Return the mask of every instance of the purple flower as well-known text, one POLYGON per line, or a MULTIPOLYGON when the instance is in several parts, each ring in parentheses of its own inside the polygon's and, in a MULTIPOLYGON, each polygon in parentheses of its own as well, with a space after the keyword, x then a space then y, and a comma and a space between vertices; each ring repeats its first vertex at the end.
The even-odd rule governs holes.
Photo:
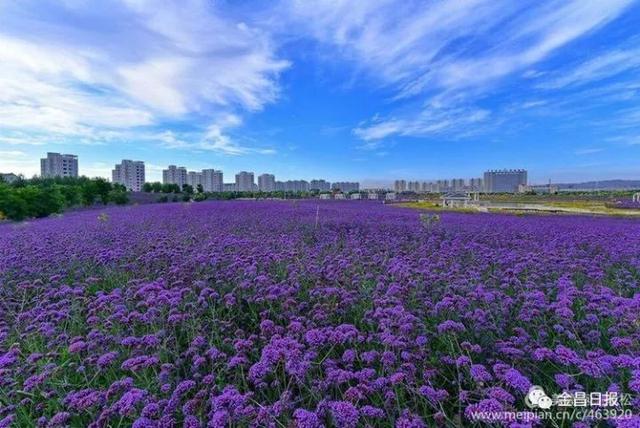
POLYGON ((121 398, 117 402, 112 405, 112 409, 117 413, 122 416, 130 416, 134 413, 136 408, 138 404, 142 403, 146 398, 148 394, 147 391, 140 389, 136 388, 132 388, 123 394, 121 398))
POLYGON ((470 370, 471 375, 474 380, 478 383, 491 381, 493 378, 492 376, 483 365, 479 364, 471 365, 470 370))
POLYGON ((104 354, 100 356, 97 360, 97 364, 99 368, 104 368, 110 365, 114 362, 118 355, 118 352, 113 351, 104 354))
POLYGON ((296 426, 299 428, 321 428, 323 425, 317 415, 313 412, 303 409, 298 409, 294 410, 293 416, 296 422, 296 426))
POLYGON ((76 411, 83 411, 100 404, 104 404, 104 392, 98 391, 91 389, 82 389, 84 390, 75 391, 68 394, 63 402, 67 407, 76 411))
POLYGON ((48 428, 53 428, 62 427, 66 425, 68 420, 71 418, 71 414, 68 412, 59 412, 54 415, 49 421, 47 425, 48 428))
POLYGON ((120 367, 124 370, 129 370, 135 372, 151 367, 155 365, 159 364, 159 359, 154 356, 150 356, 145 355, 141 356, 135 357, 125 360, 120 367))
POLYGON ((449 332, 458 333, 463 332, 466 330, 464 325, 459 322, 451 320, 447 320, 437 325, 437 330, 439 334, 444 334, 449 332))
POLYGON ((511 368, 506 371, 504 375, 504 379, 507 384, 508 385, 524 394, 528 392, 532 385, 528 378, 522 375, 517 369, 511 368))
POLYGON ((359 418, 359 413, 357 409, 351 403, 344 401, 336 401, 329 404, 333 420, 337 428, 352 428, 357 426, 359 418))

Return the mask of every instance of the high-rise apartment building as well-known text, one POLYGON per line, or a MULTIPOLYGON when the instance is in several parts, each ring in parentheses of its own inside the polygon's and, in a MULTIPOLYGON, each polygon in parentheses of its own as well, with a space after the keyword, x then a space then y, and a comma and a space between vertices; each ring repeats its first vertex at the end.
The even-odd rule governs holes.
POLYGON ((187 174, 187 184, 191 186, 195 192, 198 188, 198 184, 204 188, 203 176, 202 172, 189 171, 187 174))
POLYGON ((397 192, 403 192, 407 190, 407 184, 405 180, 395 180, 394 185, 394 191, 397 192))
POLYGON ((224 189, 223 172, 218 170, 212 169, 204 169, 202 172, 202 181, 203 187, 205 192, 222 192, 224 189))
POLYGON ((143 161, 122 160, 121 164, 116 164, 112 172, 112 182, 120 184, 124 186, 129 190, 138 192, 141 191, 145 181, 145 166, 143 161))
POLYGON ((483 191, 483 179, 481 178, 471 178, 469 184, 470 190, 475 191, 483 191))
POLYGON ((76 155, 55 153, 49 152, 46 158, 41 158, 41 176, 45 178, 62 177, 78 177, 78 158, 76 155))
POLYGON ((258 175, 258 187, 259 191, 266 192, 271 192, 276 190, 275 182, 275 176, 272 174, 265 174, 258 175))
POLYGON ((285 182, 284 183, 284 190, 290 192, 305 192, 309 190, 309 184, 307 181, 303 180, 289 180, 285 182))
POLYGON ((421 186, 419 181, 410 181, 407 183, 407 187, 409 191, 416 192, 420 192, 421 190, 421 186))
POLYGON ((527 171, 523 169, 504 169, 502 170, 492 170, 484 172, 484 187, 486 192, 493 193, 517 193, 520 185, 527 186, 527 171))
POLYGON ((309 182, 309 190, 311 191, 315 190, 320 191, 329 191, 331 188, 331 184, 328 182, 322 179, 314 179, 309 182))
POLYGON ((240 171, 235 177, 236 191, 253 191, 255 186, 254 181, 254 173, 252 172, 240 171))
POLYGON ((185 167, 177 167, 174 165, 169 165, 167 170, 163 170, 163 184, 176 184, 182 189, 183 185, 187 184, 187 171, 185 167))
POLYGON ((346 193, 354 191, 359 191, 359 183, 357 182, 336 182, 332 183, 332 189, 335 190, 339 190, 346 193))
POLYGON ((457 179, 452 179, 451 184, 452 189, 455 191, 459 191, 464 189, 465 187, 465 180, 461 178, 457 179))

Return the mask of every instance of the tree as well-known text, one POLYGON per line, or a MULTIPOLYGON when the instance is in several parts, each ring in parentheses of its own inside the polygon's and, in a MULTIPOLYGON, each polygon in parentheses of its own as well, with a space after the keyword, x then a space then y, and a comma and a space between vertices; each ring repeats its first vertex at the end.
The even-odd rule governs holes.
POLYGON ((182 191, 188 195, 190 195, 194 193, 194 191, 193 186, 192 186, 188 184, 183 184, 182 189, 182 191))
POLYGON ((152 188, 154 193, 158 193, 162 192, 162 183, 158 182, 154 182, 153 184, 152 182, 152 188))
POLYGON ((112 189, 111 183, 106 180, 102 178, 98 178, 94 181, 96 189, 96 192, 100 197, 101 200, 104 205, 108 204, 109 200, 109 194, 112 189))
POLYGON ((178 185, 177 184, 173 184, 165 183, 166 184, 162 184, 162 192, 165 193, 180 193, 180 189, 178 185))
POLYGON ((109 192, 109 201, 113 202, 118 205, 124 205, 128 203, 129 201, 129 197, 127 192, 122 190, 122 189, 115 188, 109 192))
POLYGON ((200 194, 204 193, 204 189, 202 184, 198 184, 197 187, 197 192, 200 194))
POLYGON ((143 184, 142 191, 146 193, 150 193, 153 191, 153 187, 152 183, 146 182, 143 184))

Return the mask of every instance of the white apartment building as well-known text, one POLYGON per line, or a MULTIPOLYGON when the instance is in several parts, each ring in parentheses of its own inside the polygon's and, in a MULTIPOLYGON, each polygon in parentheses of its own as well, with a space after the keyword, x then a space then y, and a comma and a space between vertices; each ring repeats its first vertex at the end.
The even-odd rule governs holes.
POLYGON ((332 189, 337 190, 348 193, 349 192, 355 191, 359 191, 359 183, 357 182, 336 182, 332 183, 332 189))
POLYGON ((323 179, 314 179, 309 182, 309 190, 328 191, 331 189, 331 184, 323 179))
POLYGON ((203 187, 205 192, 222 192, 224 184, 223 179, 223 172, 213 169, 206 169, 202 171, 202 175, 203 187))
POLYGON ((169 165, 167 170, 163 170, 163 184, 176 184, 182 189, 183 185, 187 183, 187 171, 185 167, 177 167, 174 165, 169 165))
POLYGON ((41 176, 45 178, 62 177, 78 177, 78 158, 76 155, 55 153, 49 152, 46 158, 41 158, 41 176))
POLYGON ((275 176, 272 174, 261 174, 258 178, 258 190, 265 192, 271 192, 276 190, 276 185, 275 176))
POLYGON ((187 184, 191 186, 192 186, 193 190, 197 192, 198 185, 201 185, 204 190, 203 173, 201 172, 189 171, 187 174, 187 184))
POLYGON ((235 182, 237 191, 253 191, 255 186, 254 181, 254 174, 255 173, 251 172, 242 171, 235 175, 236 179, 235 182))
POLYGON ((129 190, 134 191, 141 191, 145 181, 145 166, 143 161, 122 160, 121 164, 116 164, 112 172, 112 182, 120 184, 124 186, 129 190))
POLYGON ((407 190, 407 182, 404 180, 395 180, 394 185, 394 190, 397 192, 403 192, 407 190))

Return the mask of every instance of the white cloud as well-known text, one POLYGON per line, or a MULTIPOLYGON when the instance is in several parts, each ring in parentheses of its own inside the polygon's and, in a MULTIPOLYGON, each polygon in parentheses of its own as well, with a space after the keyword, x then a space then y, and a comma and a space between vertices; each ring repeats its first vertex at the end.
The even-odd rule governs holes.
POLYGON ((210 121, 221 115, 259 110, 266 104, 275 101, 279 94, 278 75, 290 64, 277 58, 269 35, 225 17, 214 3, 202 0, 155 2, 127 0, 112 0, 99 3, 79 1, 56 2, 43 0, 1 4, 3 21, 11 25, 0 26, 0 128, 28 133, 48 133, 92 140, 99 139, 108 141, 113 132, 133 131, 137 128, 161 126, 167 121, 210 121))
POLYGON ((640 135, 621 135, 619 136, 611 137, 606 140, 615 143, 622 144, 630 146, 640 145, 640 135))
POLYGON ((584 149, 579 149, 574 152, 577 155, 588 155, 598 153, 603 151, 603 149, 601 148, 586 148, 584 149))
POLYGON ((0 157, 7 158, 18 158, 26 156, 26 153, 22 152, 23 151, 11 150, 4 150, 0 151, 0 157))
POLYGON ((406 108, 385 120, 354 130, 357 135, 365 140, 380 139, 396 135, 423 135, 461 128, 455 123, 458 119, 462 125, 483 120, 488 115, 475 104, 502 79, 519 72, 529 78, 544 74, 530 70, 533 66, 572 41, 601 27, 620 15, 633 0, 613 0, 604 2, 599 0, 554 0, 532 4, 512 1, 480 0, 459 1, 447 0, 435 2, 410 1, 400 2, 386 0, 371 2, 332 1, 326 0, 311 3, 301 0, 290 0, 290 7, 294 22, 334 53, 352 61, 370 76, 394 91, 394 100, 427 95, 430 100, 427 107, 406 108), (457 112, 476 111, 477 116, 469 118, 457 112), (433 103, 443 103, 447 106, 433 110, 433 103))
POLYGON ((380 144, 372 144, 373 141, 396 135, 402 136, 421 137, 439 135, 446 133, 454 135, 472 134, 481 129, 480 125, 490 117, 490 111, 483 109, 453 108, 441 108, 430 106, 413 116, 400 119, 395 118, 385 119, 375 118, 369 123, 362 124, 354 130, 354 134, 366 142, 366 147, 377 148, 380 144))
POLYGON ((579 65, 569 72, 563 75, 540 84, 539 87, 546 89, 553 89, 562 88, 570 85, 575 86, 607 78, 631 70, 640 68, 640 49, 632 49, 622 50, 616 49, 586 61, 579 65))
POLYGON ((163 147, 169 149, 186 149, 197 152, 206 151, 211 151, 226 155, 235 156, 253 153, 264 154, 273 154, 277 151, 271 148, 261 148, 240 143, 228 133, 232 130, 242 125, 242 118, 236 114, 226 113, 215 118, 213 123, 210 124, 202 135, 198 135, 194 133, 178 133, 168 130, 160 133, 150 134, 143 137, 145 140, 156 141, 160 141, 163 147))

